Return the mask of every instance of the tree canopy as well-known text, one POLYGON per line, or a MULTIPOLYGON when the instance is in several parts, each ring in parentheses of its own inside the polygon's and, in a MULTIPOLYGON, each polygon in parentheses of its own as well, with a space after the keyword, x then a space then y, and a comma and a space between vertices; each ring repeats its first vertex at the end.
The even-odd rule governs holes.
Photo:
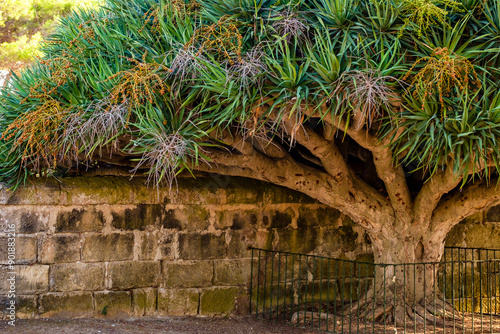
POLYGON ((96 152, 116 146, 124 135, 131 139, 119 150, 137 158, 137 167, 146 168, 156 183, 172 179, 179 168, 188 168, 210 159, 205 153, 205 147, 221 144, 216 140, 225 131, 259 142, 263 153, 284 147, 287 152, 297 146, 295 138, 305 123, 329 139, 343 137, 347 129, 361 130, 380 139, 387 138, 397 164, 401 164, 406 172, 416 172, 424 180, 449 164, 467 180, 472 176, 489 177, 499 168, 497 139, 500 133, 498 53, 500 30, 500 1, 429 1, 425 0, 373 1, 341 0, 289 1, 204 0, 195 2, 132 0, 128 1, 108 1, 99 11, 79 11, 64 19, 57 30, 43 45, 44 57, 13 81, 13 88, 2 94, 2 180, 18 182, 33 174, 54 174, 81 163, 95 163, 96 152))

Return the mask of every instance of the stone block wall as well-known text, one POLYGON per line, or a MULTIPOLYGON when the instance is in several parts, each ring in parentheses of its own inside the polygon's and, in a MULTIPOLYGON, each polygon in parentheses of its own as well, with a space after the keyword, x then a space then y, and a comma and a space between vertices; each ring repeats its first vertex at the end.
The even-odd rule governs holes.
POLYGON ((174 315, 217 315, 249 312, 248 290, 251 262, 249 246, 302 253, 315 253, 354 260, 372 256, 368 236, 347 217, 300 194, 262 183, 235 178, 223 179, 212 177, 179 180, 178 188, 157 190, 144 186, 144 180, 112 177, 98 178, 65 178, 61 184, 51 181, 37 183, 12 193, 7 191, 0 192, 0 311, 4 312, 8 298, 10 272, 16 272, 16 311, 18 317, 79 317, 106 316, 116 317, 174 315), (8 267, 9 226, 15 226, 15 264, 12 271, 8 267))
MULTIPOLYGON (((44 180, 14 192, 0 190, 0 313, 0 317, 6 317, 11 272, 15 273, 16 314, 19 318, 42 317, 115 317, 181 315, 217 315, 247 313, 249 305, 248 293, 251 262, 250 246, 292 252, 315 254, 343 259, 370 262, 373 258, 369 239, 364 230, 338 211, 320 204, 306 196, 283 188, 245 179, 209 176, 195 180, 180 178, 177 188, 158 190, 144 186, 144 180, 113 177, 67 178, 61 183, 44 180), (10 269, 9 262, 10 233, 15 233, 15 263, 10 269)), ((486 213, 469 218, 449 233, 448 245, 476 247, 500 247, 500 222, 500 208, 495 208, 486 213)))

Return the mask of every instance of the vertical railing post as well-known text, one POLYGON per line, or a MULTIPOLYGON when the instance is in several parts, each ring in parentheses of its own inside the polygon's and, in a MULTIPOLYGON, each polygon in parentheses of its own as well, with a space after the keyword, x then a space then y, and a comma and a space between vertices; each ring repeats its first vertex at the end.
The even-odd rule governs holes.
POLYGON ((252 313, 252 301, 253 283, 253 278, 254 260, 254 250, 252 247, 251 252, 251 264, 250 283, 250 294, 249 311, 250 316, 252 313))

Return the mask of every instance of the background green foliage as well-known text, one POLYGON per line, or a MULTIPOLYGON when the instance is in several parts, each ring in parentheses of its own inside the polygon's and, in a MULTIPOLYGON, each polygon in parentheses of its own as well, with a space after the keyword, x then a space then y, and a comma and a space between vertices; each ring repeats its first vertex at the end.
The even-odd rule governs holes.
POLYGON ((218 144, 212 139, 226 127, 246 137, 255 136, 267 139, 278 137, 284 147, 293 147, 294 132, 304 123, 315 124, 317 131, 322 132, 321 120, 329 117, 337 120, 341 129, 352 127, 391 139, 395 163, 402 163, 407 173, 419 171, 424 179, 450 164, 469 181, 469 175, 488 178, 499 172, 500 109, 499 72, 500 1, 398 0, 203 0, 187 2, 183 0, 109 0, 99 10, 79 10, 65 18, 43 45, 43 58, 12 81, 12 88, 4 90, 0 98, 0 128, 2 132, 0 178, 15 185, 32 175, 60 175, 83 164, 92 168, 104 164, 125 164, 147 172, 156 183, 172 179, 178 171, 209 160, 205 153, 206 147, 218 144), (283 119, 293 119, 296 125, 291 132, 282 127, 283 119), (119 161, 104 159, 114 152, 125 158, 119 161))
POLYGON ((17 62, 27 63, 32 60, 34 56, 41 55, 38 44, 44 36, 52 32, 55 27, 56 21, 63 15, 69 14, 73 9, 84 6, 95 7, 99 4, 99 0, 86 0, 77 2, 68 0, 0 0, 0 67, 6 67, 11 64, 17 62))

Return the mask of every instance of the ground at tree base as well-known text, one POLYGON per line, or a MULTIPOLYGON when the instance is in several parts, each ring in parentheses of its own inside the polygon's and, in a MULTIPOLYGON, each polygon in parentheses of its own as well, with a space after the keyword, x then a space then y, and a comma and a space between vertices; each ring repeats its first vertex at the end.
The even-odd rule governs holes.
POLYGON ((318 334, 323 332, 311 330, 273 322, 253 317, 245 316, 246 317, 222 318, 180 317, 148 318, 142 318, 126 320, 102 319, 42 319, 16 320, 16 327, 9 326, 6 321, 0 321, 0 333, 11 333, 34 334, 48 333, 55 334, 96 334, 100 333, 113 334, 216 334, 318 334))
MULTIPOLYGON (((325 333, 327 321, 323 321, 321 325, 322 331, 311 329, 311 327, 318 328, 317 318, 312 324, 309 319, 293 326, 287 323, 277 322, 256 317, 246 317, 222 318, 183 317, 145 318, 123 320, 107 319, 44 319, 16 320, 16 327, 9 326, 6 321, 0 321, 0 333, 11 333, 34 334, 46 333, 57 334, 95 334, 99 333, 120 334, 155 334, 159 333, 172 334, 313 334, 325 333)), ((474 319, 474 331, 472 331, 472 319, 468 316, 464 317, 462 321, 455 323, 455 331, 453 331, 453 323, 447 324, 445 333, 500 333, 500 317, 495 317, 492 323, 493 331, 490 330, 489 316, 484 316, 482 329, 478 319, 474 319)), ((342 325, 342 319, 337 317, 334 324, 333 319, 328 320, 329 325, 328 329, 330 333, 367 333, 380 334, 384 333, 384 324, 379 322, 373 327, 361 320, 358 327, 357 321, 353 318, 349 327, 349 318, 345 318, 342 325)), ((425 331, 422 325, 407 324, 406 333, 436 333, 444 333, 442 327, 426 326, 425 331)), ((404 327, 398 325, 396 332, 391 324, 386 324, 385 333, 405 333, 404 327)))

